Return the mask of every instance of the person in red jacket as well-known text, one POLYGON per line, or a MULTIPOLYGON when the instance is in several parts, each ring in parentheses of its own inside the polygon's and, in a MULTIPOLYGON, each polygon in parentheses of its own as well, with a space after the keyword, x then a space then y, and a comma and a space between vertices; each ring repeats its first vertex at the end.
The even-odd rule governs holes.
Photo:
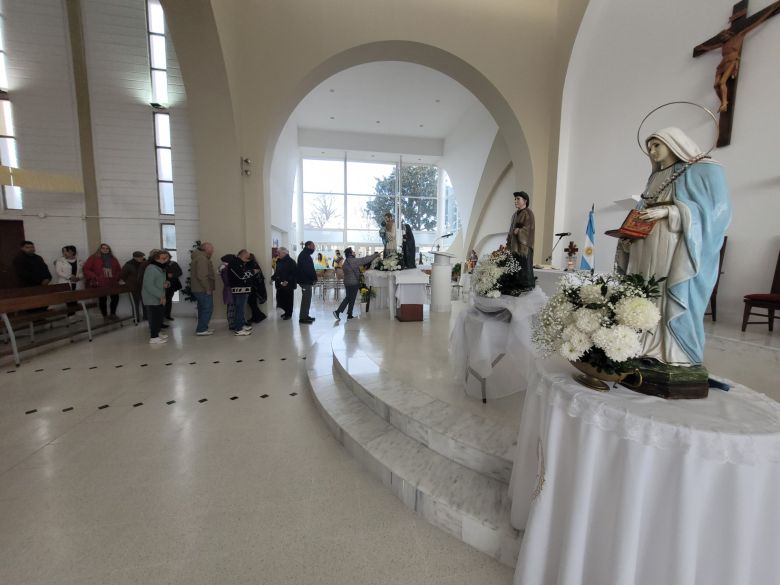
MULTIPOLYGON (((121 265, 113 254, 109 245, 102 243, 96 252, 87 259, 83 266, 83 272, 88 288, 101 288, 118 286, 121 272, 121 265)), ((110 295, 111 299, 110 308, 110 315, 108 314, 106 297, 100 297, 99 302, 100 311, 104 318, 111 320, 117 320, 116 311, 119 300, 119 294, 110 295)))

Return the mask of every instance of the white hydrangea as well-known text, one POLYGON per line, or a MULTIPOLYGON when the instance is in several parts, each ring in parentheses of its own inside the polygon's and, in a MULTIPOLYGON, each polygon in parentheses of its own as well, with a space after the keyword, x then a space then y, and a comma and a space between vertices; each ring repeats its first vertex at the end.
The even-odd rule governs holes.
POLYGON ((593 336, 593 341, 595 345, 603 350, 608 358, 616 362, 622 362, 639 354, 641 350, 641 346, 638 335, 632 328, 625 325, 616 325, 610 328, 603 328, 597 331, 593 336))
POLYGON ((583 304, 597 304, 605 302, 606 298, 601 293, 601 285, 588 284, 582 286, 579 291, 581 300, 582 300, 583 304))
POLYGON ((591 348, 593 344, 589 336, 573 325, 566 326, 561 334, 562 342, 558 352, 568 360, 577 360, 587 351, 591 348))
POLYGON ((660 311, 653 302, 644 298, 632 297, 628 297, 620 300, 615 306, 615 316, 618 323, 632 328, 637 330, 644 331, 651 329, 656 326, 660 319, 660 311))
POLYGON ((574 313, 574 321, 578 329, 588 334, 592 334, 601 327, 601 323, 604 316, 604 310, 581 308, 574 313))
POLYGON ((499 290, 490 290, 485 296, 489 298, 498 298, 502 295, 501 294, 499 290))

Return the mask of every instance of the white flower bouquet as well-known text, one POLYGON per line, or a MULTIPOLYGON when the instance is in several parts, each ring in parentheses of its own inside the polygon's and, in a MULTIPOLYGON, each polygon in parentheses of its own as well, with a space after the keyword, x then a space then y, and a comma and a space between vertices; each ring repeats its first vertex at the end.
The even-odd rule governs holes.
POLYGON ((392 254, 383 259, 384 258, 379 257, 373 260, 370 268, 382 271, 393 271, 402 270, 403 268, 400 261, 400 256, 397 254, 392 254))
POLYGON ((642 333, 653 329, 660 320, 660 312, 652 299, 659 296, 659 281, 652 278, 647 281, 640 275, 594 275, 584 272, 568 274, 562 278, 557 292, 545 305, 537 316, 532 339, 542 355, 547 356, 557 353, 571 361, 582 361, 607 374, 617 374, 630 370, 629 360, 639 356, 642 348, 640 337, 642 333))
POLYGON ((518 280, 522 266, 516 257, 502 246, 502 247, 488 255, 483 256, 479 261, 474 269, 471 280, 472 288, 477 295, 492 298, 498 298, 503 294, 517 296, 524 292, 518 280))

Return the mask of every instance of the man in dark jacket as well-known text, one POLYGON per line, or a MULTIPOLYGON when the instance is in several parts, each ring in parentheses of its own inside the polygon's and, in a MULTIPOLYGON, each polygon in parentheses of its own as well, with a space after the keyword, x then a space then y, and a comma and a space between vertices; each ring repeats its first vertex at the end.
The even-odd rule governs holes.
POLYGON ((234 304, 233 318, 230 324, 230 328, 236 336, 242 336, 251 335, 252 327, 246 324, 245 311, 249 294, 252 290, 250 281, 254 273, 248 266, 249 252, 243 249, 235 255, 230 254, 222 257, 221 261, 227 264, 226 270, 228 281, 234 304))
POLYGON ((141 293, 142 277, 143 277, 142 268, 146 262, 144 253, 140 251, 135 251, 132 255, 132 259, 128 260, 123 266, 120 275, 120 280, 134 289, 131 294, 136 308, 136 315, 138 320, 147 319, 146 308, 142 301, 141 293))
POLYGON ((251 313, 251 323, 259 323, 267 318, 264 312, 260 309, 259 305, 264 304, 267 300, 267 291, 264 276, 261 268, 254 255, 250 254, 248 266, 253 272, 251 280, 252 291, 249 295, 248 299, 248 303, 251 313))
POLYGON ((292 317, 294 292, 297 286, 296 281, 296 273, 297 269, 296 262, 289 255, 288 249, 284 247, 280 247, 275 271, 272 278, 275 284, 276 290, 277 306, 284 311, 281 319, 288 320, 292 317))
POLYGON ((297 283, 301 286, 302 296, 299 312, 299 322, 306 324, 314 323, 315 319, 309 315, 312 295, 312 287, 317 281, 317 277, 312 257, 316 247, 312 241, 307 241, 302 250, 298 256, 297 265, 297 283))
POLYGON ((20 245, 20 250, 13 260, 13 265, 19 282, 22 287, 27 287, 47 285, 50 283, 52 276, 44 260, 40 256, 35 253, 35 246, 33 242, 29 241, 23 241, 20 245))

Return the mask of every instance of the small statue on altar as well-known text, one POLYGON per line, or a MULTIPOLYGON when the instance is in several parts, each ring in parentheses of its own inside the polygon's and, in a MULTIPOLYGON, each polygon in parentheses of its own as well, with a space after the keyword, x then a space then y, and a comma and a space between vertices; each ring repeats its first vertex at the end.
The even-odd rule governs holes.
POLYGON ((722 167, 707 156, 696 143, 679 128, 670 127, 650 135, 645 142, 652 169, 646 188, 637 207, 640 221, 653 223, 651 231, 643 238, 619 240, 616 257, 616 270, 624 274, 640 274, 646 278, 666 279, 659 284, 660 295, 656 301, 662 317, 656 329, 644 333, 642 356, 672 366, 689 366, 702 364, 704 345, 703 317, 718 275, 720 249, 731 218, 731 204, 722 167))
POLYGON ((569 245, 564 250, 567 254, 567 265, 565 271, 569 272, 571 271, 575 271, 575 261, 576 255, 579 250, 573 241, 570 241, 569 245))
POLYGON ((517 256, 522 266, 521 286, 523 290, 531 291, 535 287, 535 278, 533 272, 533 252, 535 229, 535 221, 533 212, 529 209, 530 197, 525 191, 513 192, 516 211, 513 215, 507 237, 507 246, 511 253, 517 256))
POLYGON ((384 214, 384 218, 380 225, 379 234, 384 247, 383 257, 385 258, 396 254, 397 249, 394 217, 392 213, 388 212, 384 214))
POLYGON ((475 250, 473 248, 467 260, 468 273, 472 273, 478 262, 478 256, 475 250))
POLYGON ((403 223, 404 231, 402 238, 402 265, 404 269, 416 268, 415 256, 416 246, 415 239, 409 224, 403 223))

